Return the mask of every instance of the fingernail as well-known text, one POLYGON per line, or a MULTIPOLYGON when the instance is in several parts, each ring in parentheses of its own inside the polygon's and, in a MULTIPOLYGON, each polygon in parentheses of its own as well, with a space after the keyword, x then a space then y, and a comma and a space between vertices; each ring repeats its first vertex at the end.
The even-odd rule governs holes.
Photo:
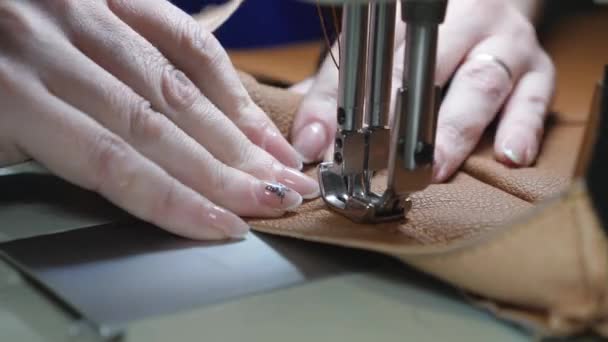
POLYGON ((274 156, 285 165, 300 170, 303 168, 303 162, 301 156, 274 127, 267 127, 265 130, 265 137, 263 141, 263 146, 260 146, 274 156))
POLYGON ((448 171, 446 167, 444 166, 439 166, 438 168, 434 170, 435 172, 433 179, 434 177, 434 182, 437 183, 441 183, 445 181, 448 176, 447 173, 448 171))
POLYGON ((527 159, 526 146, 525 142, 521 139, 513 138, 508 138, 503 141, 501 148, 504 155, 510 163, 512 163, 516 166, 522 166, 527 164, 527 159))
POLYGON ((227 237, 234 238, 242 238, 248 233, 249 229, 249 225, 236 215, 222 208, 217 206, 212 206, 209 210, 207 215, 210 220, 212 227, 218 230, 223 232, 227 237))
POLYGON ((255 194, 258 200, 262 205, 282 211, 289 211, 295 209, 302 203, 303 199, 299 193, 279 183, 259 182, 258 188, 255 190, 255 194))
POLYGON ((328 144, 328 133, 324 125, 319 122, 314 122, 299 130, 294 138, 293 145, 296 151, 299 152, 304 163, 311 163, 320 159, 328 144))
POLYGON ((433 183, 439 183, 439 178, 440 166, 438 165, 434 165, 433 170, 433 175, 432 180, 433 178, 433 183))
POLYGON ((290 188, 297 192, 305 199, 312 199, 318 197, 320 194, 320 190, 318 182, 312 178, 297 170, 281 166, 275 166, 279 169, 274 171, 278 181, 278 182, 286 185, 290 188))
POLYGON ((436 147, 435 150, 434 155, 433 176, 433 182, 436 183, 441 183, 445 174, 443 159, 443 153, 442 153, 440 148, 436 147))

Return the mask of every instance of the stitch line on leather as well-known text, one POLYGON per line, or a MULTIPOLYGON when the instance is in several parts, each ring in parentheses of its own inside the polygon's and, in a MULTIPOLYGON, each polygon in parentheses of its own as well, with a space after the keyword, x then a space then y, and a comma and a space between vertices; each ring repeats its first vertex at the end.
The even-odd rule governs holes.
MULTIPOLYGON (((526 202, 534 205, 545 198, 537 199, 532 198, 537 194, 532 193, 529 189, 524 189, 521 191, 516 191, 517 185, 512 182, 512 180, 506 177, 501 177, 501 180, 492 179, 492 175, 487 174, 484 170, 476 171, 465 164, 460 172, 462 172, 470 176, 480 182, 506 193, 526 202), (525 196, 522 192, 526 192, 525 196)), ((553 182, 562 186, 561 187, 565 189, 566 183, 556 175, 546 175, 547 177, 551 177, 553 182)))
MULTIPOLYGON (((523 207, 515 205, 516 215, 507 217, 495 222, 481 222, 480 226, 474 227, 467 232, 450 238, 446 240, 430 240, 426 245, 415 233, 400 226, 399 230, 403 233, 402 238, 407 238, 410 242, 402 240, 391 243, 383 241, 370 241, 363 235, 358 235, 355 231, 352 236, 336 235, 332 228, 326 227, 322 230, 316 229, 303 231, 299 229, 284 229, 292 225, 288 218, 278 219, 269 221, 265 220, 252 221, 253 228, 262 231, 309 240, 335 244, 356 248, 362 248, 400 256, 437 254, 451 252, 468 247, 472 244, 478 244, 486 239, 492 239, 494 235, 508 229, 515 217, 519 220, 522 215, 526 217, 530 216, 536 211, 532 205, 506 192, 479 181, 480 186, 494 189, 503 195, 506 203, 510 201, 506 198, 511 198, 512 203, 522 202, 523 207)), ((311 211, 316 212, 324 210, 323 204, 314 207, 311 211)), ((474 179, 464 173, 463 176, 474 179)), ((310 210, 305 208, 306 212, 310 210)), ((306 213, 300 212, 301 215, 306 213)))

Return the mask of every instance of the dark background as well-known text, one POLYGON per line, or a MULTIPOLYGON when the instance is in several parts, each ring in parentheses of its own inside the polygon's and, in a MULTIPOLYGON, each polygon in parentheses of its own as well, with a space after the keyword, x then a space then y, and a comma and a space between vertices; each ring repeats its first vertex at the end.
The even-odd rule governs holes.
MULTIPOLYGON (((216 35, 225 48, 241 48, 264 47, 296 42, 322 39, 322 33, 316 8, 315 3, 305 3, 299 0, 246 0, 229 20, 216 32, 216 35)), ((192 13, 198 12, 208 4, 223 4, 226 0, 172 0, 172 2, 187 12, 192 13)))

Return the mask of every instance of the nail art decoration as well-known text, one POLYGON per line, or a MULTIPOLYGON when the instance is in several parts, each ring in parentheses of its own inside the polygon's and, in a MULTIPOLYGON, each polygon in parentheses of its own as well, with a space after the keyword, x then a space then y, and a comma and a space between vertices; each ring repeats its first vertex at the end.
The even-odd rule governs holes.
POLYGON ((268 192, 274 193, 275 195, 281 199, 281 203, 283 203, 283 199, 285 198, 286 192, 292 191, 289 188, 279 183, 275 184, 267 184, 265 188, 268 192))

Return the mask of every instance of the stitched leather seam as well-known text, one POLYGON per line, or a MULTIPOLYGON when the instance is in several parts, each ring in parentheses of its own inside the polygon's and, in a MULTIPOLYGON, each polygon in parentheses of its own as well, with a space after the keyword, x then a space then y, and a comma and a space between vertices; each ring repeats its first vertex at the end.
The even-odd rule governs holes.
POLYGON ((529 200, 518 194, 503 187, 498 184, 492 184, 486 179, 484 171, 480 172, 476 175, 469 171, 465 170, 466 166, 463 166, 460 171, 475 179, 480 182, 498 190, 517 198, 521 200, 531 204, 535 204, 536 202, 532 200, 529 200))

